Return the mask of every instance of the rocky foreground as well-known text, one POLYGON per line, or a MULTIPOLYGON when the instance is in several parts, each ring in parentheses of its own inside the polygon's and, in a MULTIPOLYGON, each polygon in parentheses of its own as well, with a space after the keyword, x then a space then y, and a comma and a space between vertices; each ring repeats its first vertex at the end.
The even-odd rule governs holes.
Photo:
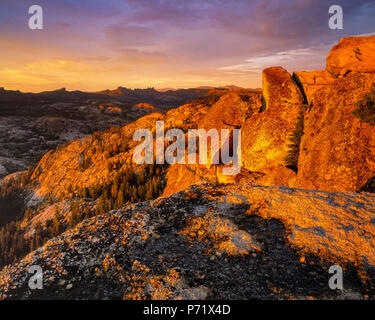
POLYGON ((132 205, 84 221, 75 228, 49 241, 41 248, 33 252, 18 263, 5 267, 0 274, 0 298, 5 299, 311 299, 350 299, 373 298, 375 255, 375 195, 366 193, 334 193, 304 190, 282 187, 267 187, 248 184, 224 185, 199 184, 167 197, 132 205), (327 271, 333 263, 344 268, 344 290, 330 290, 328 284, 331 275, 327 271), (44 272, 43 289, 29 290, 28 283, 30 276, 28 270, 31 265, 40 265, 44 272))

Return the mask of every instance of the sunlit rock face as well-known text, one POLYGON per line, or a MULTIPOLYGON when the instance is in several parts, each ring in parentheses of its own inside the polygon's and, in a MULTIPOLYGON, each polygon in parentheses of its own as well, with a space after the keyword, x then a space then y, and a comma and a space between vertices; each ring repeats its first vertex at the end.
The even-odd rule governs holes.
POLYGON ((341 39, 337 45, 333 47, 327 58, 327 65, 326 70, 335 77, 342 77, 350 71, 357 72, 368 72, 375 73, 375 60, 374 56, 375 48, 375 36, 371 36, 369 37, 350 37, 341 39))
MULTIPOLYGON (((280 67, 265 69, 263 75, 263 95, 259 92, 232 92, 223 96, 211 108, 198 124, 198 128, 208 130, 212 128, 219 130, 224 129, 233 130, 234 128, 241 129, 241 150, 242 168, 237 176, 224 176, 221 165, 172 165, 167 175, 167 186, 164 192, 164 196, 169 195, 197 182, 208 182, 231 183, 243 181, 252 182, 267 185, 279 185, 292 186, 295 180, 295 173, 284 166, 284 161, 288 153, 289 136, 295 128, 296 118, 302 107, 303 96, 288 72, 280 67)), ((210 152, 207 156, 210 160, 210 152)))
POLYGON ((212 128, 219 130, 224 129, 232 129, 235 127, 241 127, 247 119, 260 110, 261 106, 261 92, 248 92, 244 91, 242 92, 231 92, 224 95, 212 106, 207 114, 198 124, 199 128, 208 130, 212 128))
POLYGON ((33 252, 19 262, 5 267, 0 273, 0 298, 7 299, 223 299, 322 299, 363 298, 365 294, 370 294, 375 278, 375 240, 369 235, 374 233, 375 196, 368 194, 344 193, 334 193, 278 187, 265 187, 240 184, 221 186, 209 184, 200 184, 168 197, 127 206, 103 215, 85 220, 76 227, 49 241, 41 248, 33 252), (328 273, 329 266, 339 264, 345 271, 345 290, 338 292, 329 289, 328 280, 332 275, 328 273), (35 264, 40 265, 44 273, 43 290, 30 290, 27 284, 29 278, 28 269, 35 264))
POLYGON ((324 70, 319 70, 315 71, 308 71, 310 72, 302 71, 293 73, 293 78, 300 87, 301 90, 305 96, 307 104, 311 99, 312 95, 318 90, 332 83, 335 79, 328 71, 324 70))
POLYGON ((265 186, 283 186, 290 187, 294 186, 296 178, 296 173, 292 170, 286 167, 282 166, 277 166, 275 167, 268 167, 261 170, 262 175, 253 182, 257 184, 265 186))
POLYGON ((208 106, 204 104, 187 104, 169 111, 165 114, 161 114, 156 112, 143 117, 127 125, 120 128, 113 128, 101 133, 76 140, 47 153, 40 161, 33 175, 33 179, 37 182, 36 194, 43 196, 49 194, 62 198, 69 193, 83 187, 89 188, 95 185, 103 185, 112 179, 120 170, 125 169, 128 164, 135 166, 136 171, 136 165, 132 162, 134 149, 140 142, 133 140, 133 135, 136 130, 143 129, 149 130, 155 133, 156 121, 164 121, 165 125, 165 132, 171 128, 180 128, 185 131, 190 128, 196 128, 198 122, 207 112, 208 106), (82 168, 82 163, 84 159, 90 159, 90 163, 86 167, 82 168), (113 170, 108 169, 108 164, 113 164, 113 170), (109 154, 114 147, 117 151, 115 153, 109 154))
POLYGON ((138 142, 133 141, 133 133, 138 129, 142 128, 152 130, 155 126, 156 121, 164 120, 164 115, 157 113, 153 113, 121 128, 113 128, 101 133, 73 141, 54 150, 49 152, 42 158, 33 174, 32 179, 37 182, 37 186, 36 193, 41 196, 49 194, 58 198, 63 198, 69 194, 81 188, 88 188, 94 185, 98 185, 104 184, 111 180, 124 164, 131 162, 133 151, 138 142), (113 164, 116 170, 111 170, 107 167, 109 163, 113 164), (109 154, 114 146, 117 151, 113 156, 109 154), (89 161, 87 166, 82 167, 83 160, 89 161))
POLYGON ((274 166, 283 165, 288 152, 288 138, 295 128, 296 118, 302 106, 303 100, 302 94, 288 72, 280 67, 274 67, 263 70, 263 94, 266 106, 264 111, 254 115, 247 119, 242 129, 242 154, 243 166, 250 171, 258 171, 265 168, 274 166))
MULTIPOLYGON (((258 91, 239 89, 224 95, 214 104, 207 111, 196 124, 195 129, 203 129, 207 132, 211 129, 217 130, 220 139, 222 137, 221 132, 222 129, 228 130, 229 133, 236 129, 240 129, 247 119, 260 111, 261 107, 261 97, 262 93, 258 91)), ((244 180, 251 181, 241 173, 237 176, 226 176, 222 174, 222 166, 219 164, 211 164, 211 140, 207 139, 207 164, 199 164, 199 158, 197 154, 196 159, 197 164, 188 164, 186 159, 186 164, 175 164, 170 167, 167 174, 167 185, 162 195, 167 196, 184 189, 189 186, 199 182, 225 183, 237 180, 244 180)), ((233 136, 230 134, 229 144, 233 147, 233 136)), ((188 153, 188 148, 185 152, 188 153)))
POLYGON ((208 168, 204 165, 196 164, 197 165, 181 164, 174 164, 169 167, 166 177, 167 183, 162 196, 169 196, 175 193, 183 190, 190 186, 200 182, 208 182, 217 183, 218 181, 217 175, 216 166, 208 168))
MULTIPOLYGON (((230 93, 223 96, 198 123, 203 128, 242 128, 242 169, 264 174, 251 182, 264 185, 278 185, 334 191, 359 190, 374 176, 374 145, 375 133, 373 127, 356 119, 352 114, 358 101, 374 87, 373 61, 369 53, 374 43, 374 37, 342 39, 332 50, 327 59, 327 70, 294 72, 293 77, 281 67, 274 67, 263 70, 263 98, 244 101, 238 94, 230 93), (298 113, 304 109, 304 132, 300 146, 297 175, 286 167, 285 160, 290 150, 290 137, 296 127, 298 113)), ((215 182, 211 173, 205 177, 205 172, 198 173, 199 169, 191 166, 185 180, 178 178, 175 172, 188 169, 172 168, 169 184, 175 184, 164 194, 171 194, 174 187, 176 191, 194 182, 205 181, 215 182), (181 187, 172 181, 178 181, 181 187)), ((219 182, 230 182, 241 181, 241 178, 222 179, 226 177, 217 175, 219 182)))
POLYGON ((302 138, 298 166, 297 187, 334 191, 359 190, 375 173, 375 128, 366 123, 361 123, 359 119, 355 118, 352 113, 356 107, 356 103, 367 93, 375 87, 375 74, 353 72, 316 92, 310 100, 310 110, 305 114, 304 134, 302 138))

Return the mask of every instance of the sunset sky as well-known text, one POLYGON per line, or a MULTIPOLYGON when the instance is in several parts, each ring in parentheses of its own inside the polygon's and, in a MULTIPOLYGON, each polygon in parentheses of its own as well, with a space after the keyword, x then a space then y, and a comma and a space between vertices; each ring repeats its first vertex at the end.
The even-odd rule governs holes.
POLYGON ((345 1, 307 0, 252 1, 247 0, 53 0, 0 0, 0 87, 35 92, 65 87, 69 90, 93 91, 122 86, 133 88, 153 87, 158 88, 184 88, 200 86, 218 86, 232 84, 244 87, 261 87, 261 71, 264 67, 281 65, 289 71, 321 69, 325 67, 325 58, 333 44, 343 36, 370 34, 375 32, 375 1, 349 0, 345 1), (28 8, 35 3, 41 5, 44 11, 44 30, 33 30, 28 29, 28 8), (328 26, 328 9, 331 4, 340 4, 344 11, 344 30, 330 30, 328 26))

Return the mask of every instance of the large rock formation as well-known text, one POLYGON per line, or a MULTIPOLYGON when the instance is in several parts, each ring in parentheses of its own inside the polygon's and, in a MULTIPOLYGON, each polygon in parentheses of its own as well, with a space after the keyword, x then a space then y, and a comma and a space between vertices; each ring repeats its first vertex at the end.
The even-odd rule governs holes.
POLYGON ((242 172, 246 170, 258 174, 255 180, 253 175, 226 178, 220 174, 220 168, 214 168, 217 172, 216 176, 212 170, 208 173, 199 166, 182 167, 170 169, 167 188, 164 194, 168 195, 187 186, 200 181, 221 182, 236 182, 251 177, 253 182, 265 185, 281 185, 332 191, 361 190, 373 190, 368 188, 371 178, 375 175, 374 164, 375 159, 374 148, 375 131, 373 127, 356 119, 352 113, 363 96, 374 88, 374 61, 371 55, 375 37, 342 39, 332 50, 327 59, 327 70, 295 72, 292 78, 288 72, 279 67, 265 69, 263 73, 263 90, 262 107, 258 109, 261 101, 252 99, 243 107, 243 98, 233 93, 224 95, 199 122, 199 126, 206 129, 215 128, 231 128, 236 127, 242 129, 242 172), (290 150, 290 137, 296 127, 298 114, 303 108, 302 104, 307 104, 303 122, 304 132, 300 146, 297 177, 292 171, 285 167, 285 160, 290 150), (184 174, 186 179, 177 176, 184 174))
POLYGON ((375 197, 368 194, 349 194, 299 190, 287 188, 240 185, 215 186, 203 184, 163 199, 128 206, 120 210, 86 220, 75 228, 51 240, 19 262, 4 268, 0 273, 0 297, 4 299, 72 299, 226 299, 261 299, 312 298, 325 299, 360 298, 367 294, 372 294, 371 287, 374 283, 375 252, 374 229, 375 197), (332 263, 344 267, 345 291, 337 292, 329 289, 328 280, 332 275, 327 272, 332 263), (30 277, 28 270, 33 265, 39 265, 43 271, 43 290, 30 290, 27 284, 30 277), (362 286, 355 281, 358 276, 363 280, 362 286))
POLYGON ((38 184, 37 193, 40 196, 52 195, 54 197, 63 198, 70 193, 77 191, 83 188, 89 188, 96 185, 102 185, 112 180, 121 168, 127 166, 124 164, 136 166, 132 161, 134 148, 141 142, 133 141, 133 135, 136 130, 141 129, 147 129, 155 133, 156 121, 164 121, 165 125, 165 131, 171 128, 180 128, 186 131, 190 128, 196 128, 197 124, 206 113, 209 108, 206 104, 193 103, 184 105, 176 109, 170 110, 166 114, 154 113, 143 117, 132 123, 120 128, 113 128, 102 133, 83 138, 72 142, 46 154, 39 163, 32 178, 38 184), (112 170, 111 166, 117 168, 117 170, 112 170))
POLYGON ((305 115, 304 135, 302 139, 298 167, 297 186, 304 188, 309 188, 321 190, 335 191, 358 190, 375 174, 375 128, 365 123, 361 123, 352 113, 356 106, 356 102, 362 99, 363 95, 375 88, 375 74, 357 73, 350 73, 342 79, 338 80, 316 92, 310 100, 311 109, 305 115))
POLYGON ((321 190, 335 191, 358 190, 365 186, 375 174, 375 128, 367 123, 363 123, 353 115, 357 102, 363 99, 364 95, 375 89, 375 63, 373 57, 375 46, 375 37, 344 38, 333 48, 327 58, 327 72, 338 78, 332 81, 324 70, 318 73, 324 76, 319 78, 320 88, 315 83, 311 84, 309 78, 314 77, 318 72, 306 73, 296 73, 296 77, 300 79, 305 92, 309 93, 308 97, 309 109, 305 114, 304 133, 301 143, 296 186, 321 190))
MULTIPOLYGON (((235 90, 222 96, 207 112, 196 125, 195 129, 203 129, 207 131, 211 129, 216 129, 220 136, 222 128, 231 131, 236 128, 241 128, 247 119, 260 111, 261 107, 261 92, 257 91, 242 90, 235 90)), ((222 175, 222 167, 219 165, 212 165, 210 161, 211 157, 210 149, 211 145, 210 140, 208 140, 208 147, 207 164, 175 164, 170 167, 167 174, 167 185, 164 191, 163 195, 168 196, 198 182, 223 182, 223 179, 234 179, 237 177, 226 177, 222 175)), ((198 156, 196 161, 199 162, 198 156)))
POLYGON ((263 70, 263 94, 265 102, 265 111, 254 115, 247 120, 242 129, 242 154, 243 166, 250 171, 258 171, 265 168, 277 166, 283 164, 288 152, 288 136, 292 133, 295 128, 297 116, 302 107, 303 99, 302 95, 298 88, 287 71, 280 67, 274 67, 263 70))
POLYGON ((89 188, 95 185, 102 185, 114 178, 116 171, 111 170, 108 166, 109 163, 120 166, 131 161, 134 147, 139 143, 133 140, 133 133, 138 129, 148 129, 152 130, 155 126, 156 121, 164 120, 164 115, 157 113, 153 113, 121 128, 113 128, 103 133, 77 140, 47 153, 40 161, 33 175, 32 179, 38 184, 37 193, 40 196, 52 195, 52 197, 63 198, 71 193, 83 188, 89 188), (115 152, 110 151, 115 148, 115 152))
POLYGON ((235 127, 241 127, 245 122, 249 118, 260 110, 261 106, 261 92, 250 92, 242 91, 244 92, 235 91, 223 95, 211 108, 207 114, 198 124, 198 128, 200 128, 208 130, 212 128, 219 130, 224 129, 232 129, 235 127))
POLYGON ((215 104, 211 108, 207 114, 198 124, 198 128, 207 129, 227 129, 242 128, 241 147, 242 171, 236 176, 223 176, 221 166, 185 165, 174 165, 170 168, 167 176, 168 180, 167 186, 164 192, 165 196, 181 190, 190 185, 202 181, 230 183, 244 181, 272 185, 278 185, 293 186, 295 179, 295 172, 283 166, 288 152, 289 136, 295 128, 297 116, 302 108, 303 96, 287 71, 279 67, 263 70, 263 99, 260 93, 241 93, 235 92, 226 94, 215 104))
POLYGON ((334 76, 337 77, 341 77, 345 75, 350 71, 359 72, 375 72, 375 60, 374 56, 375 48, 375 36, 371 36, 369 37, 350 37, 341 39, 338 44, 334 46, 327 58, 327 65, 326 70, 334 76))
POLYGON ((279 167, 289 149, 288 135, 295 129, 295 117, 301 101, 309 105, 304 117, 304 133, 300 147, 297 180, 291 176, 282 182, 275 177, 282 176, 283 168, 268 174, 258 182, 266 184, 280 184, 305 188, 333 191, 359 190, 368 185, 375 172, 375 132, 374 127, 360 121, 352 115, 358 101, 375 88, 375 61, 373 55, 375 51, 375 37, 344 38, 333 48, 327 58, 327 70, 294 73, 293 77, 302 93, 302 100, 299 91, 285 70, 278 68, 266 69, 263 74, 263 93, 266 103, 266 111, 250 117, 243 127, 243 165, 248 170, 266 172, 266 167, 279 167))

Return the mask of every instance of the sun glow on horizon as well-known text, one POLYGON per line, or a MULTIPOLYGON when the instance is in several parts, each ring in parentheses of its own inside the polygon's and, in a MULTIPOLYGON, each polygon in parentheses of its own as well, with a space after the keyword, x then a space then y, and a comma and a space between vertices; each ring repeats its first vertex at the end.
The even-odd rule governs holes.
POLYGON ((29 17, 28 8, 32 4, 29 0, 5 1, 0 7, 6 5, 7 9, 0 12, 0 87, 27 92, 51 91, 65 86, 68 90, 97 91, 122 86, 132 88, 189 88, 203 86, 217 87, 227 85, 234 85, 247 88, 261 88, 261 68, 281 65, 289 71, 322 69, 329 48, 341 38, 352 34, 370 34, 375 28, 375 22, 371 18, 375 10, 375 5, 368 3, 361 4, 345 13, 345 30, 332 32, 328 28, 328 6, 318 1, 308 1, 302 6, 293 1, 287 3, 276 0, 268 2, 241 0, 227 3, 215 0, 202 4, 201 0, 179 1, 133 1, 127 0, 95 1, 83 0, 78 3, 63 0, 58 2, 40 0, 39 4, 43 9, 44 30, 29 30, 27 23, 29 17), (361 24, 356 23, 360 18, 361 24))

